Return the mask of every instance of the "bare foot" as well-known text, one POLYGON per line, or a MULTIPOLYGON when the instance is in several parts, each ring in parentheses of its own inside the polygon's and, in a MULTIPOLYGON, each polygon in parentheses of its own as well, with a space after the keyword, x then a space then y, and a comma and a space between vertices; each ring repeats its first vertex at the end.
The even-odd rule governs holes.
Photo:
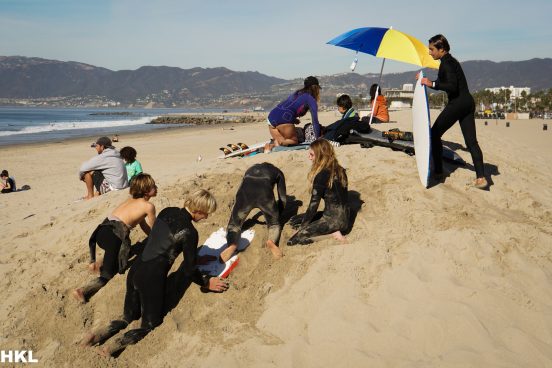
POLYGON ((280 248, 271 240, 267 240, 266 244, 272 254, 274 258, 275 259, 281 259, 284 255, 280 248))
POLYGON ((488 187, 488 183, 485 177, 480 177, 482 178, 478 178, 473 182, 473 186, 476 188, 480 189, 484 189, 488 187))
POLYGON ((93 263, 91 263, 88 265, 88 269, 91 273, 95 274, 99 274, 101 265, 103 264, 103 260, 100 260, 93 263))
POLYGON ((335 231, 337 232, 332 233, 332 236, 342 244, 344 244, 348 243, 346 237, 339 231, 335 231))
POLYGON ((96 338, 95 334, 91 333, 87 333, 81 340, 79 344, 82 347, 89 347, 95 344, 95 338, 96 338))
POLYGON ((82 199, 83 200, 88 200, 94 198, 94 196, 92 195, 85 195, 87 196, 83 196, 82 199))
POLYGON ((80 288, 76 288, 78 289, 73 290, 72 295, 77 301, 83 304, 87 303, 86 302, 85 295, 84 297, 83 290, 80 288))
POLYGON ((220 258, 221 262, 224 263, 228 261, 235 253, 237 249, 237 246, 233 244, 231 245, 229 245, 222 253, 221 251, 220 258))
POLYGON ((109 358, 112 356, 109 347, 104 345, 105 346, 98 347, 95 352, 104 357, 109 358))
POLYGON ((265 143, 264 149, 264 153, 268 153, 271 152, 272 149, 276 146, 275 144, 267 143, 266 145, 265 143))

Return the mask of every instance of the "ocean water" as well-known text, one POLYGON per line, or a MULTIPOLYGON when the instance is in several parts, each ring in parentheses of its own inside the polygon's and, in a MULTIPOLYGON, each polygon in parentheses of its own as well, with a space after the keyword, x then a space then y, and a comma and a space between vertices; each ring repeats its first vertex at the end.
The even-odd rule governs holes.
POLYGON ((175 125, 160 125, 146 124, 158 116, 175 113, 197 113, 222 112, 223 109, 101 109, 75 108, 38 108, 0 107, 0 146, 51 141, 62 141, 70 138, 109 136, 133 132, 148 131, 159 129, 168 129, 175 125))

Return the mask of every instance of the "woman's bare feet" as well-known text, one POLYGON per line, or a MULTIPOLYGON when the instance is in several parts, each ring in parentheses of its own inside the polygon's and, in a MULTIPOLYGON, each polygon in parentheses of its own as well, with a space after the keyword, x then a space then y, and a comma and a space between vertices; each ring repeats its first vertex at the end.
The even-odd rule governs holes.
POLYGON ((331 234, 331 235, 342 244, 346 244, 347 243, 347 239, 346 238, 340 231, 337 231, 331 234))
POLYGON ((109 358, 112 356, 111 352, 109 348, 109 346, 105 345, 104 346, 98 347, 96 350, 96 352, 100 355, 104 357, 109 358))
POLYGON ((276 259, 281 259, 284 255, 280 248, 271 240, 267 240, 266 244, 268 248, 272 254, 275 260, 276 259))
POLYGON ((76 288, 78 289, 73 290, 72 295, 77 301, 83 304, 86 303, 86 299, 81 288, 76 288))
POLYGON ((228 261, 235 253, 237 250, 237 246, 234 244, 230 244, 225 250, 221 252, 220 257, 221 262, 224 263, 228 261))
POLYGON ((266 143, 268 144, 265 144, 263 153, 270 153, 272 150, 276 145, 271 143, 266 143))
POLYGON ((473 182, 473 186, 476 188, 480 189, 484 189, 488 187, 488 183, 485 177, 480 177, 482 178, 478 178, 473 182))

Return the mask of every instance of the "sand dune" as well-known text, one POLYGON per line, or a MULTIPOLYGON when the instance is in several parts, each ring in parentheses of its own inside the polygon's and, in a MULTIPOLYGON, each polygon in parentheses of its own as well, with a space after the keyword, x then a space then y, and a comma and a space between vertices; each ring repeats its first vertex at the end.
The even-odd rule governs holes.
MULTIPOLYGON (((0 209, 4 215, 0 261, 1 349, 32 350, 42 366, 83 367, 119 366, 194 367, 481 367, 539 367, 552 365, 552 188, 551 131, 542 131, 542 120, 512 121, 508 129, 503 121, 492 121, 486 126, 478 120, 478 136, 493 185, 485 192, 465 185, 475 176, 471 164, 466 167, 446 166, 450 174, 445 183, 426 190, 420 185, 413 157, 384 148, 363 149, 356 145, 337 147, 339 161, 348 169, 350 201, 357 215, 346 246, 327 240, 309 246, 287 247, 285 242, 293 230, 286 224, 282 239, 283 259, 275 262, 263 245, 267 235, 262 216, 255 225, 256 235, 230 279, 231 289, 223 294, 204 294, 193 284, 160 326, 137 345, 129 347, 116 359, 101 358, 91 349, 80 349, 76 344, 84 332, 122 314, 125 277, 118 275, 86 305, 77 305, 68 292, 91 277, 86 270, 88 258, 87 240, 92 230, 128 193, 118 191, 87 202, 74 202, 85 190, 76 178, 79 164, 95 153, 89 146, 89 140, 0 148, 3 164, 17 177, 18 185, 30 184, 30 191, 0 196, 0 209)), ((263 154, 243 159, 218 160, 218 147, 231 142, 253 143, 267 139, 264 124, 235 125, 233 131, 217 127, 174 130, 122 137, 119 146, 131 145, 138 150, 138 158, 160 186, 159 196, 153 200, 158 209, 181 205, 186 193, 202 187, 215 193, 220 209, 197 227, 202 241, 228 221, 236 190, 244 171, 254 163, 269 161, 283 170, 293 202, 302 213, 309 198, 306 177, 310 164, 304 151, 263 154)), ((443 137, 469 164, 471 159, 464 145, 458 125, 443 137)), ((410 111, 392 113, 391 119, 400 123, 377 127, 399 127, 410 131, 410 111)), ((322 120, 327 123, 336 119, 335 113, 325 113, 322 120)), ((130 235, 134 241, 144 237, 137 229, 130 235)))

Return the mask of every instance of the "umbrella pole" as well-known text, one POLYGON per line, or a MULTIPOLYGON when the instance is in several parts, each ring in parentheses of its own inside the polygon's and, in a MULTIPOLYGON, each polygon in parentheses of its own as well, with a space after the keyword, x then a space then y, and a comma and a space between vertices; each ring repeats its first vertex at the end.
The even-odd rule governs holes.
POLYGON ((382 78, 382 74, 386 59, 384 57, 380 71, 379 79, 378 82, 378 86, 375 93, 374 100, 373 104, 372 105, 370 118, 369 123, 370 126, 372 123, 373 118, 374 110, 376 104, 377 98, 379 95, 381 82, 382 78))

